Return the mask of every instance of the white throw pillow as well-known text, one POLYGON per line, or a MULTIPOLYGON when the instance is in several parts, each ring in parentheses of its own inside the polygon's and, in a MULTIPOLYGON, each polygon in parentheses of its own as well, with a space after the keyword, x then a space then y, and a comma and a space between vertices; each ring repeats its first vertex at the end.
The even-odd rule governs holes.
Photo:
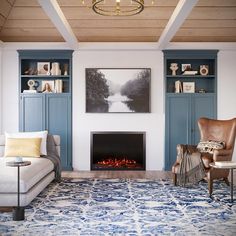
POLYGON ((9 133, 5 132, 5 135, 6 139, 9 138, 42 138, 42 140, 40 150, 40 154, 43 155, 47 155, 47 137, 48 131, 40 131, 36 132, 23 132, 13 133, 9 133))
POLYGON ((225 147, 225 142, 221 141, 208 140, 206 141, 200 141, 197 146, 197 149, 202 153, 206 153, 213 154, 214 150, 218 150, 226 148, 225 147))

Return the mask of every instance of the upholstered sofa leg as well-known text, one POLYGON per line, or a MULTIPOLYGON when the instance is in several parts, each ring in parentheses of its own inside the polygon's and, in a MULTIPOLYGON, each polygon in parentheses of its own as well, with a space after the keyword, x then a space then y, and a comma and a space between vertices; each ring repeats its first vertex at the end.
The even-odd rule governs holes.
POLYGON ((228 186, 230 185, 228 178, 227 177, 223 179, 228 186))
POLYGON ((173 183, 175 187, 177 184, 177 174, 173 173, 173 183))

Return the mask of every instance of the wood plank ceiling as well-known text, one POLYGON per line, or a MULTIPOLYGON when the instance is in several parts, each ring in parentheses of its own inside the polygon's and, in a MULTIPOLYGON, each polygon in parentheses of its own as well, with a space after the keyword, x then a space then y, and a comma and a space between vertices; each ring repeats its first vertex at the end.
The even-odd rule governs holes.
MULTIPOLYGON (((79 42, 157 42, 179 1, 177 0, 155 0, 154 5, 150 4, 152 0, 145 0, 145 8, 143 12, 135 16, 127 17, 108 17, 97 15, 89 8, 82 5, 81 0, 57 0, 60 7, 79 42)), ((199 0, 197 4, 184 22, 171 41, 174 42, 236 42, 236 0, 199 0)), ((64 42, 63 38, 39 4, 37 0, 0 0, 0 39, 4 42, 64 42)), ((85 0, 85 2, 90 2, 90 0, 85 0)))

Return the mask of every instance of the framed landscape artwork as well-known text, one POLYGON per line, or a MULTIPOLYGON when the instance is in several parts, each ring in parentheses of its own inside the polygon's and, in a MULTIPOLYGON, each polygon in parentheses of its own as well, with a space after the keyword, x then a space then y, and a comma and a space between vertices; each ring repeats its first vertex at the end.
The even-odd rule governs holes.
POLYGON ((150 112, 150 94, 151 72, 151 68, 127 68, 123 69, 119 68, 86 68, 86 112, 93 113, 146 113, 150 112))

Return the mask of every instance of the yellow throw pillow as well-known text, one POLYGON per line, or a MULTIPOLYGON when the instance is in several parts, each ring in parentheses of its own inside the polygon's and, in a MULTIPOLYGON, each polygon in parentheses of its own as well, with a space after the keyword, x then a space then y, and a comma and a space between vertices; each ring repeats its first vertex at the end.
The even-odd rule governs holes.
POLYGON ((40 157, 40 150, 42 138, 8 138, 6 139, 5 150, 5 157, 19 156, 30 157, 40 157))

